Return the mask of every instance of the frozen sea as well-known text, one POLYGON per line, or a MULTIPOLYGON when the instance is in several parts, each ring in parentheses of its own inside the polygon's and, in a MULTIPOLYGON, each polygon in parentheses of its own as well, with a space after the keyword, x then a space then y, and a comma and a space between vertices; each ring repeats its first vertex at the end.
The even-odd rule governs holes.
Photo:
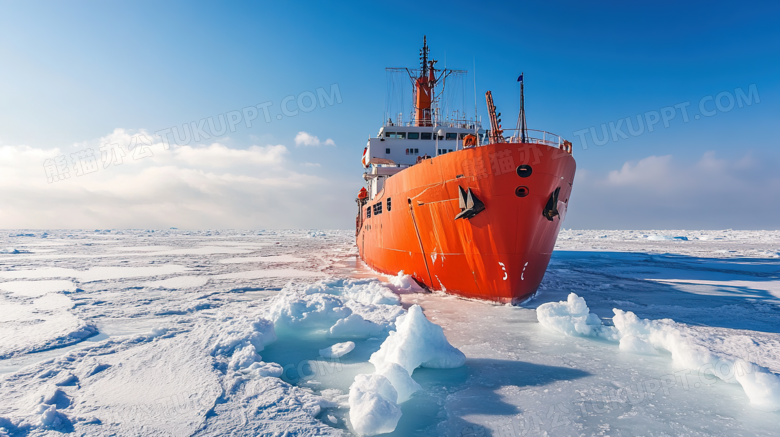
MULTIPOLYGON (((376 352, 399 342, 416 349, 411 380, 399 382, 384 371, 398 395, 382 414, 401 412, 389 435, 406 436, 635 436, 776 436, 780 410, 756 403, 740 383, 715 376, 705 368, 686 366, 678 357, 690 349, 712 357, 750 362, 775 379, 780 370, 780 231, 561 231, 547 274, 537 295, 520 306, 499 305, 422 291, 405 277, 385 277, 368 270, 357 258, 353 232, 320 230, 268 231, 192 231, 172 230, 7 231, 0 232, 0 436, 33 435, 355 435, 356 410, 383 396, 355 398, 358 374, 382 374, 376 352), (538 307, 565 300, 573 293, 582 298, 607 328, 618 322, 612 309, 628 311, 683 338, 686 350, 638 349, 597 336, 569 335, 539 323, 538 307), (420 305, 426 319, 442 328, 447 341, 438 341, 430 326, 412 325, 413 305, 420 305), (433 336, 418 344, 402 333, 402 320, 433 336), (463 364, 447 342, 466 356, 463 364)), ((780 390, 771 380, 752 392, 773 400, 780 390)), ((368 430, 384 417, 359 416, 368 430)))

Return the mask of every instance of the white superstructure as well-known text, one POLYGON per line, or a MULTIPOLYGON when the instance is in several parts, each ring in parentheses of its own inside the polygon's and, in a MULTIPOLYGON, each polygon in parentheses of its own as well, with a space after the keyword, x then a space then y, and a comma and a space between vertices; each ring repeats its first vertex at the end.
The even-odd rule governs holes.
POLYGON ((364 176, 369 185, 369 195, 372 200, 382 189, 385 179, 407 167, 416 164, 424 157, 431 157, 462 150, 464 137, 469 134, 477 136, 478 141, 483 141, 485 132, 477 121, 469 123, 447 123, 442 125, 428 126, 412 126, 410 122, 403 125, 387 124, 380 129, 376 138, 369 138, 366 148, 364 162, 367 167, 367 172, 364 176))

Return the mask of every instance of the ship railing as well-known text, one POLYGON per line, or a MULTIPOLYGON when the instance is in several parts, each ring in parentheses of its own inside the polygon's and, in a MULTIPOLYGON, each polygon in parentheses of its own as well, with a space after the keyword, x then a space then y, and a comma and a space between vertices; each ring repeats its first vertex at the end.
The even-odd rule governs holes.
MULTIPOLYGON (((526 129, 526 134, 525 143, 545 145, 558 148, 572 154, 572 143, 566 140, 559 135, 547 131, 532 129, 526 129)), ((510 143, 519 143, 523 140, 520 129, 504 129, 504 141, 510 143), (506 136, 507 132, 511 135, 506 136)))
MULTIPOLYGON (((478 130, 481 129, 481 125, 479 121, 472 120, 444 120, 446 121, 435 120, 431 122, 431 126, 426 126, 433 128, 455 128, 474 129, 478 130)), ((396 120, 395 122, 385 122, 383 127, 418 127, 417 122, 415 121, 400 121, 396 120)))

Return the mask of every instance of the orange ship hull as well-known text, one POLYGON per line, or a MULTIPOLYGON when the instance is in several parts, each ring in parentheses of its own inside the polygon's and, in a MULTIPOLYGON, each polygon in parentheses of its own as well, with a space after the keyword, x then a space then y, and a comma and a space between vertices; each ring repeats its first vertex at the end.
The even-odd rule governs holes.
POLYGON ((570 153, 558 148, 537 144, 497 143, 462 150, 427 159, 398 173, 387 179, 381 192, 363 206, 357 221, 357 244, 361 258, 372 268, 382 273, 394 275, 401 271, 412 275, 415 280, 426 287, 465 297, 509 303, 516 303, 529 297, 537 290, 547 268, 568 203, 576 167, 575 161, 570 153), (458 186, 469 189, 484 204, 485 209, 469 219, 454 219, 461 211, 458 186), (542 214, 556 188, 560 188, 557 205, 560 214, 550 220, 542 214), (532 170, 530 176, 522 177, 517 172, 518 165, 530 165, 532 170), (381 213, 367 217, 367 211, 380 201, 384 205, 381 213), (387 198, 391 199, 391 207, 387 208, 387 198))

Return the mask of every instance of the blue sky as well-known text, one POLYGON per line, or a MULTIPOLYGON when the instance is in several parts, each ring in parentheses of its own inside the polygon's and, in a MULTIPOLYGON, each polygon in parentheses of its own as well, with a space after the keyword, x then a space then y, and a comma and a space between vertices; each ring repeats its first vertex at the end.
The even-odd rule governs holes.
MULTIPOLYGON (((360 2, 336 4, 315 2, 0 2, 0 144, 15 167, 5 170, 5 212, 0 211, 0 227, 287 227, 352 227, 354 194, 361 185, 359 158, 368 135, 375 135, 383 116, 386 66, 415 66, 423 35, 427 35, 433 56, 449 67, 471 70, 476 62, 479 114, 484 115, 484 91, 491 89, 506 122, 517 112, 517 74, 525 71, 528 125, 561 134, 574 142, 578 173, 566 228, 778 228, 780 185, 776 170, 780 156, 775 128, 780 112, 780 5, 774 2, 729 4, 724 2, 583 3, 573 2, 502 3, 446 2, 423 7, 417 2, 360 2), (173 160, 122 166, 47 185, 42 158, 98 146, 117 130, 149 133, 270 101, 271 123, 258 119, 250 129, 242 125, 226 136, 193 143, 173 160), (584 150, 575 132, 615 121, 689 101, 690 122, 684 123, 680 112, 663 127, 584 150), (277 120, 282 98, 329 87, 337 83, 342 102, 277 120), (741 88, 746 92, 754 84, 761 101, 695 120, 701 98, 741 88), (208 150, 238 161, 215 169, 207 164, 213 159, 203 150, 215 142, 223 147, 208 150), (243 168, 237 150, 251 150, 269 167, 243 168), (72 219, 61 225, 43 216, 63 208, 72 219), (295 144, 299 131, 319 138, 321 146, 295 144), (234 189, 229 182, 236 175, 254 178, 244 189, 234 189), (269 190, 258 194, 259 203, 241 206, 252 190, 269 190), (209 196, 218 196, 222 215, 209 210, 209 196), (129 185, 138 185, 145 194, 122 191, 129 185), (255 212, 271 205, 276 205, 276 214, 255 212), (35 163, 35 170, 21 172, 22 163, 35 163), (209 219, 192 218, 205 210, 209 219), (36 183, 23 180, 33 173, 36 183), (280 144, 282 149, 259 149, 280 144)), ((466 96, 474 96, 469 76, 466 96)))

